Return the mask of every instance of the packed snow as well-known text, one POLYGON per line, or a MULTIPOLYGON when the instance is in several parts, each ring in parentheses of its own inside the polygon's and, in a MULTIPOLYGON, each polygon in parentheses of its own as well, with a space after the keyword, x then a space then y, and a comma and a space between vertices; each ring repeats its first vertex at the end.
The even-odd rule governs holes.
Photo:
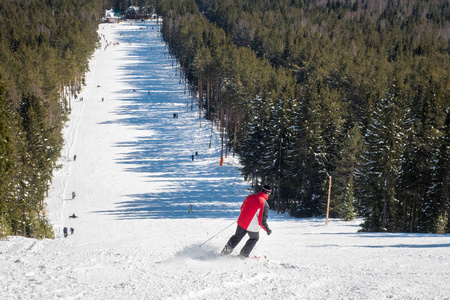
POLYGON ((48 209, 56 234, 56 239, 37 240, 19 237, 0 242, 0 299, 418 299, 450 299, 450 235, 387 233, 358 233, 360 220, 349 222, 330 220, 327 226, 324 218, 296 219, 271 211, 268 222, 274 233, 268 237, 262 230, 260 239, 252 254, 260 258, 240 259, 235 256, 246 241, 246 237, 230 257, 221 257, 219 253, 235 229, 241 203, 250 192, 250 185, 240 176, 238 160, 229 153, 220 167, 220 137, 205 119, 200 124, 197 99, 191 111, 192 98, 186 90, 177 67, 160 37, 158 24, 153 21, 102 25, 98 28, 103 44, 92 57, 84 88, 78 98, 71 101, 72 113, 64 130, 65 144, 60 162, 61 168, 56 170, 48 199, 48 209), (74 233, 64 238, 63 227, 74 228, 74 233), (79 218, 68 218, 75 213, 79 218), (191 204, 194 213, 188 212, 191 204))

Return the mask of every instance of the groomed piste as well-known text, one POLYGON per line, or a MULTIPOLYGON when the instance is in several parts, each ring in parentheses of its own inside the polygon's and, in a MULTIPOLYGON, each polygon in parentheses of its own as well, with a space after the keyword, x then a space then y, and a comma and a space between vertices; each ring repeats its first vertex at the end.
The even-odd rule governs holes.
MULTIPOLYGON (((220 251, 234 231, 241 203, 250 192, 250 185, 240 177, 238 159, 229 155, 220 167, 220 139, 216 131, 211 137, 211 124, 203 119, 200 126, 198 106, 191 110, 191 98, 180 78, 180 72, 161 39, 158 25, 154 20, 139 23, 101 24, 98 31, 102 38, 101 46, 92 58, 84 87, 79 97, 72 102, 72 111, 64 131, 65 143, 60 162, 61 168, 56 170, 48 199, 48 211, 56 233, 55 240, 38 240, 15 237, 0 242, 0 299, 283 299, 450 299, 450 235, 440 235, 380 233, 359 233, 361 220, 349 222, 331 219, 326 227, 324 218, 297 219, 271 211, 268 222, 273 232, 269 237, 263 233, 252 254, 264 259, 241 259, 219 256, 220 251), (63 235, 63 227, 75 229, 66 239, 63 235)), ((234 254, 244 245, 241 241, 234 254)))

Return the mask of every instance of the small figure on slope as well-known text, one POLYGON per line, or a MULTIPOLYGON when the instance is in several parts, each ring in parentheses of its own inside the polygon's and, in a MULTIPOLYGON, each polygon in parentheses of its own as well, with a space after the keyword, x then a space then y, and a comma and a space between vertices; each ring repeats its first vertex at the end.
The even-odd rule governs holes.
POLYGON ((267 221, 269 210, 268 198, 271 192, 271 186, 264 185, 259 193, 249 195, 244 201, 241 207, 241 212, 238 219, 236 232, 228 241, 221 253, 223 255, 229 255, 248 232, 249 238, 240 252, 240 257, 249 257, 249 256, 257 242, 259 238, 259 231, 261 227, 270 235, 272 231, 269 228, 267 221))
POLYGON ((67 227, 64 227, 63 231, 65 239, 68 235, 68 231, 67 227))

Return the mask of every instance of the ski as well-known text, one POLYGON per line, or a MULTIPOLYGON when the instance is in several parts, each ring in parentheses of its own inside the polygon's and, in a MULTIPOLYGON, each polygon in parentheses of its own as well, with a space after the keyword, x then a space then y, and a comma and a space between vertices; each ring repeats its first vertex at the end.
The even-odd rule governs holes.
POLYGON ((229 257, 235 259, 237 259, 238 258, 243 260, 248 259, 256 259, 260 260, 262 259, 266 259, 268 258, 264 255, 257 255, 246 257, 238 255, 227 255, 229 256, 220 255, 223 257, 229 257))

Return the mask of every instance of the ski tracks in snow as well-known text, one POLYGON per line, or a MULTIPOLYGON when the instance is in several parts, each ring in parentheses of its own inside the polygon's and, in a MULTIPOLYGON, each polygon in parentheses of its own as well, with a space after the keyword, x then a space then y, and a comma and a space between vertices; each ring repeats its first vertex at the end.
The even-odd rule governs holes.
MULTIPOLYGON (((109 299, 303 299, 448 299, 450 278, 448 249, 450 238, 446 235, 369 234, 357 233, 360 223, 330 220, 328 227, 321 218, 300 220, 270 211, 269 223, 274 233, 263 240, 263 235, 253 254, 268 256, 261 260, 219 256, 220 251, 236 228, 228 225, 238 217, 240 204, 248 192, 237 171, 229 166, 237 164, 229 152, 223 168, 219 167, 220 151, 219 135, 214 132, 212 148, 208 147, 211 130, 209 122, 198 123, 198 110, 190 111, 190 97, 183 94, 183 87, 173 75, 175 71, 164 53, 154 22, 133 24, 102 24, 99 30, 111 40, 121 40, 118 47, 98 50, 91 63, 92 77, 87 78, 87 86, 81 95, 86 103, 75 101, 71 118, 64 132, 67 144, 63 149, 62 168, 57 170, 49 198, 49 209, 58 239, 40 241, 16 236, 0 244, 0 299, 109 299), (76 234, 60 238, 61 227, 74 224, 76 234), (67 218, 73 211, 81 214, 77 220, 67 218), (68 194, 74 189, 78 196, 72 201, 68 194), (193 204, 195 213, 188 213, 189 202, 193 204), (196 150, 199 154, 193 162, 190 157, 196 150), (76 163, 71 159, 74 154, 79 154, 76 163), (178 112, 178 120, 171 116, 178 112), (217 235, 222 228, 228 228, 217 235)), ((244 239, 232 254, 239 253, 244 239)))
MULTIPOLYGON (((73 190, 69 190, 70 186, 70 175, 73 167, 73 163, 76 163, 73 158, 76 153, 76 145, 78 138, 78 134, 82 116, 84 112, 85 102, 90 100, 91 91, 94 85, 93 82, 93 72, 87 72, 86 85, 78 95, 76 100, 72 99, 71 109, 71 113, 69 116, 69 120, 65 125, 63 132, 65 138, 61 158, 59 162, 61 169, 55 171, 57 179, 59 182, 59 189, 53 192, 58 194, 58 200, 55 211, 55 218, 52 218, 55 232, 55 237, 61 237, 63 227, 65 227, 65 221, 68 216, 67 201, 73 200, 71 194, 73 190)), ((90 69, 95 70, 99 56, 98 52, 90 62, 90 69)))

